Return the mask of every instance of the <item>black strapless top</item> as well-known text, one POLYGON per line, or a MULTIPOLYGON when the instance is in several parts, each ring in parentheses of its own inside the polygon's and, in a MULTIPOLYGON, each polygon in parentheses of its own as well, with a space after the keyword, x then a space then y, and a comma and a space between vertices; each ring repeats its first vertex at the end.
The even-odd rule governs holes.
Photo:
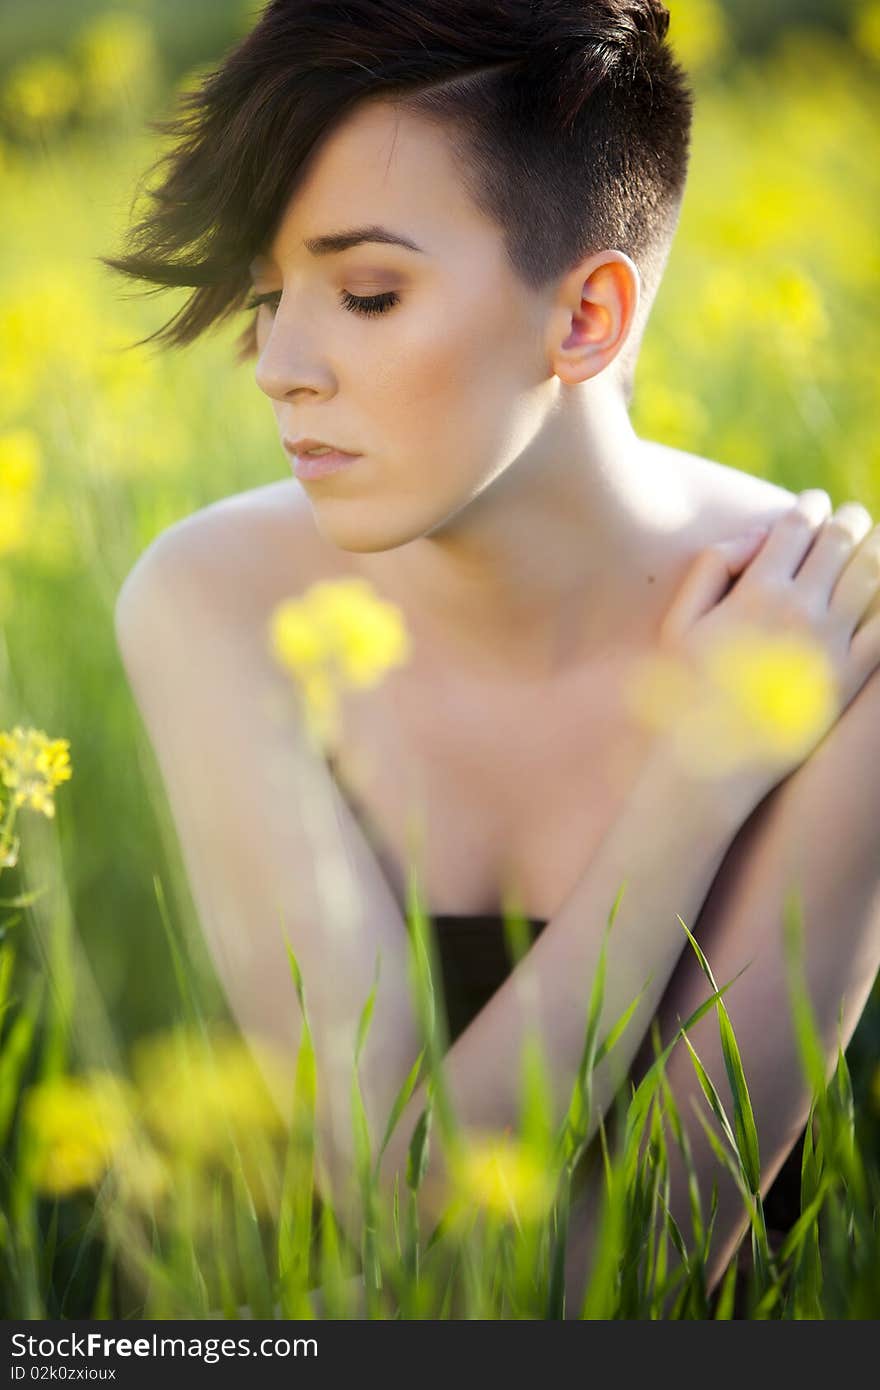
MULTIPOLYGON (((445 1002, 450 1044, 464 1030, 508 976, 514 966, 505 938, 503 917, 496 915, 460 915, 431 913, 440 965, 442 990, 445 1002)), ((380 860, 387 864, 395 862, 364 807, 340 778, 332 755, 324 759, 337 789, 360 825, 368 841, 380 860)), ((532 943, 547 924, 545 920, 526 919, 532 943)))
MULTIPOLYGON (((443 995, 445 1000, 450 1043, 464 1030, 504 981, 513 967, 513 961, 508 952, 502 917, 489 915, 432 915, 442 978, 443 995)), ((527 919, 532 943, 547 924, 544 920, 527 919)))

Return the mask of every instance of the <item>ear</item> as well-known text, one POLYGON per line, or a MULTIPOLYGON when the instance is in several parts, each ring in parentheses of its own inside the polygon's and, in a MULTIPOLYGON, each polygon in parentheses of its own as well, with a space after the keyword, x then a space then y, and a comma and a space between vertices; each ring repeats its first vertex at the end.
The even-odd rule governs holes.
POLYGON ((585 258, 563 279, 550 325, 551 338, 549 349, 551 371, 567 384, 574 385, 598 375, 615 359, 624 346, 637 313, 641 290, 639 269, 629 257, 618 250, 607 250, 585 258))

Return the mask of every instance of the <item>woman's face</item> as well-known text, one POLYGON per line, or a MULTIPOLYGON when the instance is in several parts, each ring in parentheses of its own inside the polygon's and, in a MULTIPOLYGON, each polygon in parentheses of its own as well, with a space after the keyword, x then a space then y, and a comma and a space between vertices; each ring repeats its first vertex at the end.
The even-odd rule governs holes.
POLYGON ((363 552, 391 549, 439 528, 505 470, 534 438, 549 407, 546 337, 548 300, 525 289, 506 261, 499 229, 468 199, 443 134, 423 121, 396 112, 387 102, 364 105, 320 145, 284 213, 270 254, 252 265, 255 295, 273 294, 257 311, 257 385, 271 398, 282 438, 311 437, 363 455, 352 466, 320 480, 302 481, 322 534, 342 549, 363 552), (355 228, 378 226, 412 241, 420 250, 368 241, 333 254, 314 254, 303 242, 355 228), (385 312, 361 313, 348 297, 377 297, 385 312))

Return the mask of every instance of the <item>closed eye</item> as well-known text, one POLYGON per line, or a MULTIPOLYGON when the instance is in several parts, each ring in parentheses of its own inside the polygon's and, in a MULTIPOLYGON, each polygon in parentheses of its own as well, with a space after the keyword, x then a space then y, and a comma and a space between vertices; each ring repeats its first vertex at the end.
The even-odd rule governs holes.
MULTIPOLYGON (((357 297, 342 289, 339 297, 343 307, 352 312, 367 316, 384 313, 400 301, 397 292, 384 292, 377 295, 357 297)), ((244 305, 247 310, 257 310, 264 303, 277 310, 282 291, 276 291, 254 296, 244 305)))

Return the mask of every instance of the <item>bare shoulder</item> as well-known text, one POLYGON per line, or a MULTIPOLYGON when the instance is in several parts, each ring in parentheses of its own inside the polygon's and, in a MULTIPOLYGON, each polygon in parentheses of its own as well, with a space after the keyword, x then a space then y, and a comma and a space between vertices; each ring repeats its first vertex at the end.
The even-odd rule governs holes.
POLYGON ((298 592, 312 580, 328 573, 328 548, 321 543, 307 501, 294 479, 281 480, 220 499, 178 520, 159 534, 139 557, 123 583, 116 602, 117 627, 145 590, 172 585, 184 586, 186 593, 203 599, 206 613, 212 609, 231 623, 239 619, 249 623, 260 620, 282 598, 298 592))
POLYGON ((654 441, 642 441, 645 450, 655 451, 669 464, 679 470, 691 484, 694 503, 694 524, 705 531, 705 537, 697 538, 707 545, 736 533, 745 525, 771 524, 796 503, 797 494, 771 481, 726 464, 654 441))

